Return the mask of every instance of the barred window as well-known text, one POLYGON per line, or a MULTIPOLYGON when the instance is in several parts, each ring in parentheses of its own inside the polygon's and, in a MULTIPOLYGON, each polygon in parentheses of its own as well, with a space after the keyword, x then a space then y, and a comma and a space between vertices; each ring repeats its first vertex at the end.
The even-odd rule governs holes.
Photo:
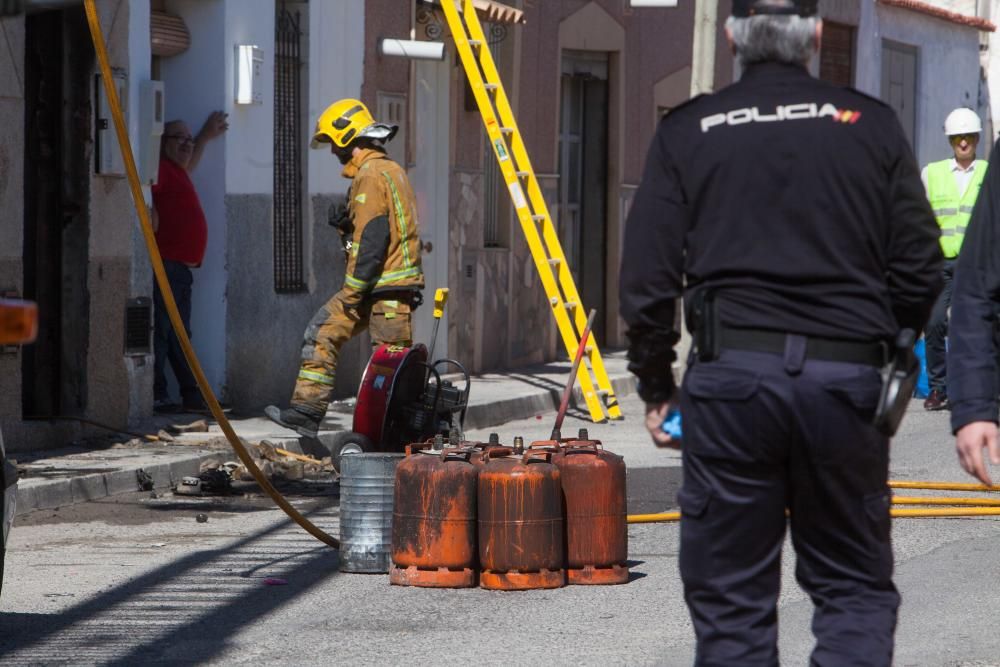
POLYGON ((276 293, 293 293, 305 291, 303 252, 303 196, 301 119, 302 115, 301 74, 302 65, 301 48, 300 12, 289 9, 285 0, 280 0, 276 5, 275 57, 274 68, 274 181, 273 192, 274 214, 274 284, 276 293))

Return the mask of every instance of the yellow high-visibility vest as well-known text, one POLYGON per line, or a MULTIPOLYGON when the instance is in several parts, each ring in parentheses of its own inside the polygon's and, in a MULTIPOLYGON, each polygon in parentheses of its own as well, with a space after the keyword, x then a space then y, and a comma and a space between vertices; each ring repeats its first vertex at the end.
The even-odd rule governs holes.
POLYGON ((969 221, 983 181, 988 163, 984 160, 976 160, 972 177, 964 194, 959 193, 952 169, 954 162, 953 158, 931 163, 927 166, 927 180, 928 198, 941 230, 940 242, 944 256, 949 259, 957 257, 961 248, 969 221))

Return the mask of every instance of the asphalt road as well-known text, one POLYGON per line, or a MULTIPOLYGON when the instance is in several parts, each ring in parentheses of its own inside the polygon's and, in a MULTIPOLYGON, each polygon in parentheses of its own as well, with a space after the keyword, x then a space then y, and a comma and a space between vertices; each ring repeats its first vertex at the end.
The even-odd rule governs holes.
MULTIPOLYGON (((176 502, 138 495, 19 517, 10 546, 0 611, 0 665, 43 664, 380 664, 691 665, 693 638, 677 576, 677 524, 634 525, 629 530, 632 579, 627 585, 509 593, 478 590, 436 590, 390 587, 386 576, 339 574, 336 553, 304 533, 264 500, 251 498, 176 502), (285 580, 285 585, 267 585, 268 578, 285 580), (208 522, 197 523, 197 513, 206 513, 208 522)), ((895 520, 897 582, 904 599, 897 636, 897 666, 1000 665, 1000 594, 1000 522, 995 518, 895 520)), ((611 450, 624 455, 629 468, 629 500, 631 512, 670 510, 680 477, 677 453, 653 449, 641 427, 640 403, 625 399, 626 422, 594 426, 569 416, 564 434, 584 425, 611 450)), ((945 413, 923 414, 915 403, 893 448, 893 478, 967 481, 955 462, 945 413)), ((807 665, 812 640, 809 629, 811 605, 792 579, 793 557, 786 548, 780 615, 782 664, 807 665)), ((299 486, 291 499, 320 526, 337 535, 337 499, 333 488, 299 486)), ((519 434, 529 441, 548 437, 552 414, 496 428, 506 443, 519 434)), ((486 431, 470 435, 485 440, 486 431)))

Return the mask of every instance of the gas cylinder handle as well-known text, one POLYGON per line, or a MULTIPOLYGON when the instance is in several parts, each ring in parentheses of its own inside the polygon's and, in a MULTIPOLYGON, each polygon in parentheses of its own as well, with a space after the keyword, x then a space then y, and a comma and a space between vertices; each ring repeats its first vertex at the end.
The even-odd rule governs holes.
POLYGON ((412 443, 406 445, 405 450, 406 456, 410 456, 418 452, 426 450, 431 449, 433 445, 433 443, 429 441, 426 442, 412 443))
POLYGON ((441 458, 442 461, 455 460, 463 460, 466 462, 470 462, 473 451, 471 448, 463 448, 460 447, 456 448, 446 448, 442 451, 441 458))
POLYGON ((492 457, 497 455, 506 456, 511 456, 514 450, 510 447, 492 447, 483 451, 483 456, 482 460, 485 465, 492 457))
POLYGON ((527 449, 527 451, 543 451, 556 452, 560 449, 560 445, 557 441, 551 440, 544 440, 542 441, 535 441, 531 443, 527 449))
POLYGON ((599 451, 603 451, 603 445, 599 442, 594 442, 582 443, 577 444, 570 443, 565 446, 565 454, 568 455, 578 453, 591 453, 597 455, 599 451))
POLYGON ((547 463, 551 463, 553 452, 539 449, 533 451, 529 449, 523 456, 523 462, 528 463, 539 461, 547 463))

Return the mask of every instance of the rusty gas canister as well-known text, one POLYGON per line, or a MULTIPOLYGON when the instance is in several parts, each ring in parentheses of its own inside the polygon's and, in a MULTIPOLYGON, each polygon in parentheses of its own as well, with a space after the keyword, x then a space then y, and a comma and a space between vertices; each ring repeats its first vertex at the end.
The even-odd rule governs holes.
POLYGON ((522 456, 516 456, 513 449, 498 447, 484 451, 478 487, 480 587, 497 590, 521 590, 541 588, 557 588, 565 585, 562 503, 559 471, 551 462, 551 452, 529 451, 522 456))
POLYGON ((566 443, 553 461, 559 470, 565 506, 567 576, 569 584, 614 584, 627 583, 629 576, 627 565, 628 543, 626 491, 626 467, 622 457, 605 450, 599 440, 580 439, 566 443))
POLYGON ((476 516, 478 468, 471 463, 472 449, 442 448, 439 439, 434 450, 425 443, 407 446, 406 457, 398 466, 395 482, 392 536, 392 554, 393 566, 390 571, 390 583, 396 585, 442 588, 475 587, 477 571, 476 516))

